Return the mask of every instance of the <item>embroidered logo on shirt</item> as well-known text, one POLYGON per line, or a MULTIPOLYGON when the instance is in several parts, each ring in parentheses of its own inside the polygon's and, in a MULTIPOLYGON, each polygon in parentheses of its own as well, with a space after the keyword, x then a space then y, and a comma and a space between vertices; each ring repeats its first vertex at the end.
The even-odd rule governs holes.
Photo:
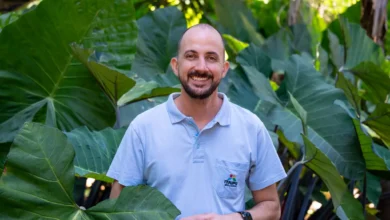
POLYGON ((224 182, 225 186, 233 187, 237 187, 238 181, 237 183, 236 176, 237 175, 231 174, 230 173, 230 177, 226 180, 224 182))

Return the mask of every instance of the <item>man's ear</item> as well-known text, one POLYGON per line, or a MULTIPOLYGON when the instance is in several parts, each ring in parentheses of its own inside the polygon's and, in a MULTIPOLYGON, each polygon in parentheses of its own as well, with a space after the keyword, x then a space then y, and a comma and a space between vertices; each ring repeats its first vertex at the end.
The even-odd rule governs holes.
POLYGON ((223 79, 226 75, 230 67, 230 63, 227 61, 225 61, 223 65, 223 70, 222 77, 223 79))
POLYGON ((171 67, 175 75, 178 76, 178 62, 177 57, 173 57, 170 62, 171 67))

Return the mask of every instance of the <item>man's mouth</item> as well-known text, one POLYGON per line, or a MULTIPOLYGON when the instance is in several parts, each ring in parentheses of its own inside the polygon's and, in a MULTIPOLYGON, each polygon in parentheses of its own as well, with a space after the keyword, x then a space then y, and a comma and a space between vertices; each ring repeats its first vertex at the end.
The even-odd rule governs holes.
POLYGON ((190 76, 191 79, 195 81, 205 81, 209 79, 209 77, 207 76, 190 76))

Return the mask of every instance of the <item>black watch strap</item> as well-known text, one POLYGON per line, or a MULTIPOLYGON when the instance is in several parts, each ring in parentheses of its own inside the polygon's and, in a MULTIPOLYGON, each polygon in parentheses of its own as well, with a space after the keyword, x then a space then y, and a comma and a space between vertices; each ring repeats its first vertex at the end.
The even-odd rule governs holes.
POLYGON ((243 220, 253 220, 251 214, 249 212, 243 211, 239 211, 238 213, 242 216, 243 220))

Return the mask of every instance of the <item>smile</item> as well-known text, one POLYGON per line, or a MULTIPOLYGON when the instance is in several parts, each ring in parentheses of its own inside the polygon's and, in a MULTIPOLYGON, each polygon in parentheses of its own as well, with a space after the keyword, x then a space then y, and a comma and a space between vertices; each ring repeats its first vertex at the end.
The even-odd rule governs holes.
POLYGON ((191 76, 190 78, 195 81, 205 81, 209 79, 209 77, 205 76, 205 77, 191 76))

